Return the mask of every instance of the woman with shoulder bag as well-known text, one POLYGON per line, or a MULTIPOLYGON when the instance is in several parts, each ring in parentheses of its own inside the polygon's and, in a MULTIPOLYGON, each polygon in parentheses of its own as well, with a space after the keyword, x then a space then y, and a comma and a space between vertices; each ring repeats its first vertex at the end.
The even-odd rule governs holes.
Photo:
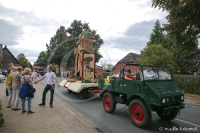
POLYGON ((21 99, 22 113, 25 113, 26 112, 25 107, 25 102, 27 97, 28 103, 28 113, 27 111, 28 114, 35 113, 31 110, 31 106, 32 98, 34 98, 34 94, 32 92, 31 94, 30 88, 31 90, 30 86, 33 86, 32 82, 32 78, 30 74, 31 74, 31 69, 29 68, 25 68, 24 71, 24 75, 23 75, 21 80, 22 84, 22 86, 20 90, 19 96, 21 99))

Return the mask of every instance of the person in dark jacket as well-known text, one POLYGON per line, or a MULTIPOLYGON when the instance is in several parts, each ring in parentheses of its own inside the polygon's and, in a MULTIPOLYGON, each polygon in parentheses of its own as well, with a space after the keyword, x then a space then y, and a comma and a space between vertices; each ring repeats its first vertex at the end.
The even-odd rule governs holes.
POLYGON ((34 94, 30 92, 30 86, 33 86, 32 82, 32 78, 30 74, 31 74, 31 69, 29 68, 25 68, 24 70, 24 74, 21 80, 22 84, 22 86, 19 93, 19 96, 21 99, 22 113, 25 113, 26 112, 25 107, 25 102, 27 97, 28 103, 28 114, 35 113, 31 110, 31 106, 32 98, 34 98, 34 94))

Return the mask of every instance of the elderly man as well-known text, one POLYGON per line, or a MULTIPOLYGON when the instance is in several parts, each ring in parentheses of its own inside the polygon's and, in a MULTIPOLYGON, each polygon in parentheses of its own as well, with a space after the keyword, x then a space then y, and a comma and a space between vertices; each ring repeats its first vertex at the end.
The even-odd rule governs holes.
POLYGON ((146 70, 143 71, 144 77, 144 79, 150 79, 154 77, 155 76, 157 75, 152 71, 152 65, 151 64, 147 64, 147 66, 146 70))
POLYGON ((21 66, 19 66, 15 69, 18 69, 13 73, 12 78, 12 87, 13 91, 12 102, 12 110, 17 111, 17 110, 21 110, 19 107, 20 98, 18 97, 21 86, 21 82, 22 74, 21 75, 22 70, 23 70, 21 66))

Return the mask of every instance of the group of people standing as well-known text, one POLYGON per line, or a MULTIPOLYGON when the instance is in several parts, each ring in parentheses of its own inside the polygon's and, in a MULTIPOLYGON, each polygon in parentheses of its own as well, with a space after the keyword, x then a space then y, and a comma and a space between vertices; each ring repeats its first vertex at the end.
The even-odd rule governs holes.
POLYGON ((64 76, 64 78, 69 76, 70 75, 70 71, 68 70, 66 71, 62 71, 61 74, 61 78, 63 78, 64 76))
POLYGON ((12 108, 12 110, 17 111, 17 110, 21 110, 20 106, 19 108, 20 100, 21 100, 22 113, 24 113, 26 112, 25 107, 25 103, 26 97, 28 100, 28 113, 34 113, 31 109, 31 100, 34 96, 34 94, 30 93, 30 89, 28 85, 33 86, 32 81, 31 73, 31 69, 29 68, 25 68, 23 72, 23 68, 20 66, 17 67, 12 64, 14 63, 10 63, 9 65, 8 74, 6 82, 6 88, 8 91, 8 97, 7 108, 12 108), (27 84, 26 86, 24 85, 27 84))
POLYGON ((47 67, 48 73, 45 74, 42 78, 37 81, 37 74, 35 71, 33 72, 32 73, 30 68, 26 68, 23 70, 24 69, 20 66, 17 67, 12 64, 14 63, 10 63, 9 65, 8 74, 6 81, 6 91, 8 91, 8 97, 7 108, 12 108, 13 111, 22 110, 22 114, 23 113, 27 112, 28 114, 30 114, 34 113, 31 109, 32 98, 34 98, 34 94, 30 91, 30 87, 37 83, 45 78, 46 78, 46 86, 43 92, 43 94, 42 103, 38 105, 45 105, 46 93, 47 93, 49 89, 51 92, 50 107, 53 107, 53 98, 55 87, 55 80, 58 85, 59 88, 59 86, 58 81, 57 81, 55 73, 51 71, 51 66, 49 66, 47 67), (28 103, 28 113, 26 110, 25 107, 25 102, 27 98, 28 103), (19 106, 21 100, 21 109, 19 106))

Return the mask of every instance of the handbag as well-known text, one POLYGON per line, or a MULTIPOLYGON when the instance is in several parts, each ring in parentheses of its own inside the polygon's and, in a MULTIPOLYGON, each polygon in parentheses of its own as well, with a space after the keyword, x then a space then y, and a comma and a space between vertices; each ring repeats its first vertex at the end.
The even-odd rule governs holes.
POLYGON ((26 85, 27 83, 30 89, 30 92, 33 93, 35 93, 36 89, 32 86, 29 85, 29 82, 28 84, 24 77, 23 75, 24 80, 26 83, 26 85))

